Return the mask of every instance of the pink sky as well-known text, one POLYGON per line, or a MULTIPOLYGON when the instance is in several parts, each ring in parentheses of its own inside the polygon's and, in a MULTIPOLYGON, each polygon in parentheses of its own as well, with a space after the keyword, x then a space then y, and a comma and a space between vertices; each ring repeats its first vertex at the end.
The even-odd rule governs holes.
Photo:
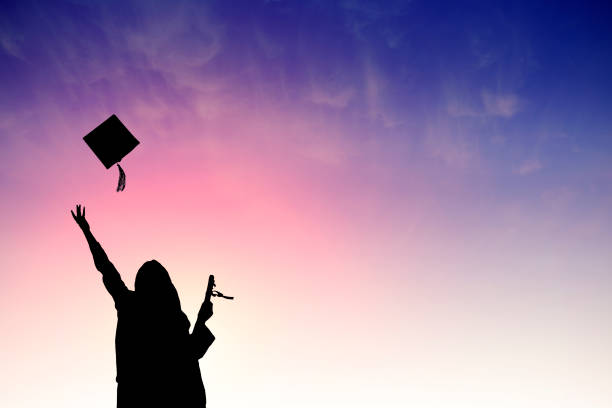
MULTIPOLYGON (((216 300, 210 326, 217 339, 201 362, 210 407, 401 407, 438 408, 609 407, 612 403, 610 296, 612 173, 610 154, 606 103, 594 83, 576 82, 576 90, 565 85, 566 66, 557 61, 553 43, 540 44, 534 26, 517 21, 506 8, 477 12, 487 24, 471 26, 416 5, 379 8, 375 2, 344 2, 328 9, 315 3, 298 11, 284 2, 267 2, 239 11, 215 2, 207 7, 189 1, 151 6, 132 1, 123 8, 79 2, 15 6, 9 14, 18 24, 0 19, 1 70, 0 151, 0 249, 0 405, 8 407, 110 407, 115 401, 114 333, 117 316, 83 238, 68 212, 77 204, 85 205, 92 230, 131 289, 139 265, 156 258, 168 269, 192 324, 203 297, 208 274, 215 274, 221 292, 237 297, 234 301, 216 300), (128 176, 125 192, 116 193, 117 169, 105 170, 81 138, 114 112, 142 143, 121 162, 128 176), (444 40, 422 28, 433 23, 444 40), (512 31, 495 19, 506 15, 512 31), (547 79, 534 67, 549 69, 547 79)), ((588 60, 576 81, 606 65, 593 39, 593 67, 588 60)), ((574 21, 569 13, 558 21, 574 21)))

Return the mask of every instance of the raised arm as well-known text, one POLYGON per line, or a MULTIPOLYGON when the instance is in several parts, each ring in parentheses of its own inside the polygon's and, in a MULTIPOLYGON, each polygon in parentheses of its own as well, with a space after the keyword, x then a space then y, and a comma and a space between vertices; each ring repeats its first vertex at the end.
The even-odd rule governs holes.
POLYGON ((191 347, 194 354, 199 360, 206 352, 215 339, 215 337, 205 323, 213 314, 212 302, 209 300, 205 300, 200 309, 196 323, 190 336, 191 347))
POLYGON ((101 272, 103 276, 103 281, 108 291, 116 302, 121 298, 123 294, 129 292, 115 267, 110 261, 104 250, 91 233, 90 227, 85 218, 85 208, 81 209, 81 205, 76 205, 76 214, 71 210, 73 218, 84 234, 89 246, 97 270, 101 272))

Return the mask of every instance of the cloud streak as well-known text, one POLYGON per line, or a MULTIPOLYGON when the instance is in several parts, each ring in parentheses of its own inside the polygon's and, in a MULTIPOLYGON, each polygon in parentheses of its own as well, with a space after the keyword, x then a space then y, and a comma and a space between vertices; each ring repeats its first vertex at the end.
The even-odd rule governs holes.
POLYGON ((453 117, 481 118, 494 117, 509 119, 515 116, 521 109, 521 100, 515 93, 494 93, 487 90, 482 90, 478 103, 471 103, 463 97, 463 99, 456 96, 447 97, 447 102, 446 109, 448 114, 453 117))
POLYGON ((514 168, 513 173, 523 176, 529 175, 533 173, 537 172, 543 168, 543 166, 539 159, 528 159, 519 165, 514 168))
POLYGON ((317 87, 313 87, 309 100, 316 104, 323 105, 338 109, 345 108, 353 98, 355 95, 355 91, 351 88, 347 88, 338 92, 329 92, 317 87))
POLYGON ((514 94, 494 94, 487 91, 483 91, 482 95, 482 99, 484 106, 486 115, 503 117, 504 118, 511 118, 520 111, 520 104, 518 96, 514 94))

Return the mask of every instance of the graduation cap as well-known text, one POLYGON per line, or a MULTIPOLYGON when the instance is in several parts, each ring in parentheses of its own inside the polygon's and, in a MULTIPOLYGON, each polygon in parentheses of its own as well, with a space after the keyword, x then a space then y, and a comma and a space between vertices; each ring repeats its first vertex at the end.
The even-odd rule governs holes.
POLYGON ((83 139, 106 168, 107 170, 116 163, 120 174, 117 188, 117 192, 125 190, 125 173, 118 163, 140 143, 123 124, 115 114, 113 114, 83 138, 83 139))

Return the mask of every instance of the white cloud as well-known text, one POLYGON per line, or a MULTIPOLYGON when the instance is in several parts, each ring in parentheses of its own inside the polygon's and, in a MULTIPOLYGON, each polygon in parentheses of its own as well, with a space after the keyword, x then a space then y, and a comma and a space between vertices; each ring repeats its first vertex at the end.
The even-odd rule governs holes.
POLYGON ((355 93, 354 89, 350 88, 345 89, 335 93, 329 92, 317 87, 314 87, 311 92, 309 99, 312 102, 316 104, 325 105, 335 108, 342 108, 346 107, 353 97, 355 93))
POLYGON ((477 109, 465 103, 461 103, 456 99, 452 99, 447 102, 447 112, 450 116, 455 117, 476 117, 481 116, 484 114, 477 109))
MULTIPOLYGON (((209 19, 198 10, 193 10, 188 7, 179 8, 168 14, 162 25, 152 23, 143 30, 134 31, 126 30, 125 36, 118 36, 117 40, 126 42, 132 51, 144 53, 154 67, 163 71, 172 72, 179 68, 187 69, 191 68, 198 69, 205 65, 221 52, 221 38, 223 31, 223 26, 211 23, 209 19)), ((109 32, 109 36, 114 34, 109 32)))
POLYGON ((472 166, 474 162, 478 160, 478 152, 475 140, 453 129, 448 128, 448 126, 443 126, 437 125, 428 129, 425 139, 425 146, 431 156, 440 159, 448 166, 463 169, 472 166))
POLYGON ((318 140, 301 147, 299 153, 304 157, 323 164, 331 166, 339 166, 344 165, 347 160, 347 155, 344 149, 336 143, 332 141, 318 140))
POLYGON ((452 96, 447 99, 446 106, 446 112, 451 116, 457 118, 476 118, 495 117, 510 118, 517 114, 521 108, 521 102, 519 97, 513 93, 501 94, 495 94, 488 91, 482 91, 479 102, 472 101, 472 102, 467 101, 463 98, 452 96))
POLYGON ((515 168, 513 172, 520 175, 526 175, 531 174, 538 171, 543 168, 541 162, 537 159, 530 159, 525 161, 515 168))
POLYGON ((505 144, 507 139, 503 136, 500 134, 493 134, 495 135, 491 136, 489 140, 491 144, 499 146, 505 144))
POLYGON ((20 48, 14 38, 11 38, 7 35, 2 34, 0 37, 0 47, 8 54, 12 56, 23 60, 24 58, 20 48))
POLYGON ((266 34, 264 30, 260 27, 255 26, 254 29, 254 38, 257 45, 263 52, 268 58, 275 58, 281 55, 284 48, 279 41, 275 40, 273 36, 266 34))
POLYGON ((505 118, 509 118, 515 115, 519 111, 520 107, 519 98, 514 94, 493 94, 487 91, 482 91, 482 101, 487 115, 496 116, 500 116, 505 118))
POLYGON ((369 118, 374 121, 380 121, 384 127, 391 128, 400 125, 402 122, 394 117, 394 115, 383 106, 383 92, 387 85, 387 82, 376 70, 373 63, 370 58, 365 58, 364 73, 365 94, 367 106, 367 114, 369 118))
POLYGON ((567 209, 572 202, 576 199, 578 195, 576 191, 573 190, 566 186, 554 188, 543 191, 540 196, 541 199, 548 209, 558 211, 562 210, 567 209))
POLYGON ((476 118, 495 117, 511 118, 520 111, 521 105, 519 97, 515 94, 511 93, 503 94, 495 93, 485 90, 481 92, 480 101, 470 101, 463 97, 452 96, 447 99, 446 109, 448 114, 453 117, 472 117, 476 118))

